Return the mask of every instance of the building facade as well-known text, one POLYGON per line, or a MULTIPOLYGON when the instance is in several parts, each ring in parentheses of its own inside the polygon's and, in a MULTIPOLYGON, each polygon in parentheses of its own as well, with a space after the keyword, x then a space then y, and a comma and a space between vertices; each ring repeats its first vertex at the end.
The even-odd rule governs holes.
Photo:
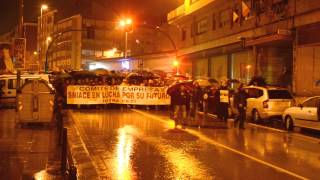
POLYGON ((216 79, 227 78, 238 79, 243 82, 247 82, 254 76, 260 75, 264 77, 268 84, 288 86, 292 91, 298 95, 311 95, 320 92, 320 87, 317 86, 319 78, 320 66, 318 56, 319 36, 316 37, 316 31, 319 30, 320 12, 320 0, 231 0, 227 1, 223 0, 185 0, 184 4, 172 11, 168 15, 168 22, 178 27, 180 32, 178 44, 179 48, 179 57, 185 66, 181 68, 186 72, 192 73, 193 77, 211 77, 216 79), (306 77, 304 72, 310 72, 306 77))
POLYGON ((121 70, 125 69, 130 70, 159 70, 172 71, 172 64, 175 59, 177 49, 175 44, 176 40, 175 36, 171 37, 169 34, 174 31, 177 35, 177 29, 169 25, 165 25, 160 28, 146 25, 133 25, 132 30, 127 35, 127 42, 125 40, 125 30, 120 27, 116 21, 110 21, 88 18, 78 14, 55 22, 51 33, 53 42, 48 50, 50 42, 42 40, 43 49, 46 49, 46 52, 42 54, 42 61, 45 62, 46 53, 48 52, 47 62, 49 70, 59 71, 60 70, 73 70, 86 69, 103 68, 111 70, 121 70), (125 42, 127 45, 127 58, 124 58, 125 42))
POLYGON ((54 31, 55 19, 55 15, 57 12, 57 10, 53 10, 51 11, 46 11, 42 14, 43 15, 38 17, 37 24, 38 29, 37 32, 37 45, 38 55, 39 71, 44 70, 45 66, 46 56, 49 44, 51 42, 54 31))

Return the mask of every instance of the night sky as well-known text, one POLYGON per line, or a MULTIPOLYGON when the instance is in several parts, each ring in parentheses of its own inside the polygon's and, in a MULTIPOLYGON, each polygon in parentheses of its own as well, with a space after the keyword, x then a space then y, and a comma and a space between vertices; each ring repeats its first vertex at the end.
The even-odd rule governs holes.
MULTIPOLYGON (((130 14, 134 15, 137 20, 141 22, 147 22, 151 24, 160 24, 161 22, 165 22, 166 15, 170 10, 174 9, 183 3, 183 0, 46 0, 48 1, 40 0, 24 0, 24 6, 25 4, 24 13, 25 22, 35 22, 37 17, 40 13, 40 5, 42 2, 46 2, 50 8, 58 9, 60 16, 66 15, 67 12, 70 12, 76 8, 86 8, 83 4, 87 3, 91 1, 96 1, 101 4, 108 9, 110 14, 106 15, 108 19, 114 19, 124 14, 130 14)), ((1 0, 0 11, 0 34, 9 31, 17 24, 18 20, 18 0, 1 0)))

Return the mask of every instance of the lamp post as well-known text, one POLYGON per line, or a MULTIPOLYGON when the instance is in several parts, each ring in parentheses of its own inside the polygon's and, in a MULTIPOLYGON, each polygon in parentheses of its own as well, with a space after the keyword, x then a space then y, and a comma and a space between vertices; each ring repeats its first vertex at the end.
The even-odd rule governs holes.
POLYGON ((128 18, 126 19, 120 20, 119 24, 121 28, 122 27, 125 31, 125 40, 124 55, 125 60, 127 57, 127 48, 128 44, 127 46, 128 42, 128 33, 132 31, 132 19, 128 18))
POLYGON ((250 73, 251 65, 247 65, 246 67, 247 73, 247 83, 249 83, 250 79, 250 73))
POLYGON ((179 62, 176 60, 174 60, 173 63, 173 65, 176 69, 176 74, 179 75, 179 62))
MULTIPOLYGON (((48 8, 49 7, 45 4, 43 4, 42 6, 41 4, 40 13, 40 28, 39 32, 40 31, 39 35, 40 47, 39 46, 40 50, 39 48, 40 53, 39 54, 39 61, 43 60, 42 59, 42 55, 43 39, 44 34, 43 31, 43 11, 47 10, 48 8)), ((41 69, 39 64, 39 71, 40 73, 40 69, 41 69)))

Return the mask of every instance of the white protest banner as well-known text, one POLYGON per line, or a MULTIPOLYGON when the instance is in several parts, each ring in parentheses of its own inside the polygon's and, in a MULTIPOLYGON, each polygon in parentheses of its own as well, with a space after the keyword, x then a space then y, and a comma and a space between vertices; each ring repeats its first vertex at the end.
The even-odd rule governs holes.
POLYGON ((107 104, 111 103, 116 104, 123 104, 144 105, 170 105, 170 96, 166 94, 167 87, 158 87, 136 86, 95 86, 77 85, 72 86, 67 86, 67 104, 107 104))
POLYGON ((220 102, 229 103, 229 91, 227 90, 220 90, 220 102))

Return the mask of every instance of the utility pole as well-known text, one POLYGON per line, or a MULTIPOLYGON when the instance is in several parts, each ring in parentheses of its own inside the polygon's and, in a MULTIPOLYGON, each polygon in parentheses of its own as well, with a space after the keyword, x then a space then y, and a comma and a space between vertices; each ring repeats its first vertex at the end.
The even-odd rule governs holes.
POLYGON ((24 27, 23 28, 24 20, 24 13, 23 15, 24 9, 24 0, 19 0, 19 21, 18 30, 18 34, 19 38, 23 38, 24 36, 24 29, 23 31, 24 27))
MULTIPOLYGON (((19 38, 24 38, 24 29, 23 31, 24 27, 23 28, 24 17, 23 13, 24 7, 24 2, 23 0, 19 0, 19 19, 18 23, 19 21, 18 28, 18 34, 19 38)), ((21 71, 18 67, 17 69, 17 77, 16 92, 18 93, 20 89, 21 79, 21 71)), ((18 101, 16 98, 16 112, 18 112, 18 101)))

